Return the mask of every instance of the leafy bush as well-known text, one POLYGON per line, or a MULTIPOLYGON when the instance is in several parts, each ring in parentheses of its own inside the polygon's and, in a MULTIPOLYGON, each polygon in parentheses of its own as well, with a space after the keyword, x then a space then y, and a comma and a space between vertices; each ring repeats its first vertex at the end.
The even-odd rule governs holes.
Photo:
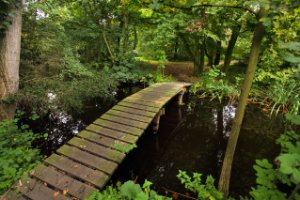
POLYGON ((193 173, 193 177, 191 177, 184 171, 179 170, 179 174, 177 176, 181 182, 183 185, 184 183, 185 188, 188 189, 196 194, 199 199, 214 199, 219 200, 223 199, 223 194, 219 191, 218 191, 214 185, 214 179, 211 175, 207 176, 205 183, 202 183, 202 179, 201 178, 202 174, 198 173, 193 173))
POLYGON ((109 186, 103 191, 99 192, 99 191, 95 192, 88 198, 85 200, 171 200, 171 198, 169 198, 162 196, 158 195, 155 191, 151 190, 150 187, 152 183, 146 180, 141 188, 140 184, 136 184, 132 181, 128 181, 123 184, 116 187, 109 186))
POLYGON ((279 111, 297 113, 299 109, 300 103, 300 86, 298 74, 299 74, 299 70, 295 68, 287 69, 275 72, 266 71, 261 69, 257 71, 256 77, 254 81, 254 87, 256 87, 258 91, 255 95, 259 97, 260 96, 263 102, 267 104, 267 101, 271 101, 273 105, 272 104, 271 112, 275 112, 278 113, 279 111))
POLYGON ((213 101, 213 99, 217 99, 221 102, 223 98, 227 97, 231 100, 229 101, 234 101, 237 96, 238 98, 239 92, 237 85, 238 85, 240 80, 238 77, 236 80, 236 84, 234 85, 230 84, 226 77, 225 73, 222 73, 219 69, 215 68, 212 68, 212 69, 207 72, 206 72, 201 76, 201 80, 192 86, 191 91, 193 93, 195 93, 199 91, 203 91, 202 96, 205 97, 209 96, 213 101))
MULTIPOLYGON (((254 170, 255 168, 257 178, 256 180, 257 186, 250 191, 251 196, 255 199, 276 199, 281 200, 290 199, 288 200, 296 199, 300 199, 299 189, 300 181, 300 137, 298 132, 297 134, 294 130, 290 130, 285 134, 281 135, 277 142, 277 143, 281 145, 281 154, 276 158, 278 167, 274 168, 272 164, 265 159, 256 161, 256 165, 254 165, 254 170), (282 188, 288 188, 287 191, 282 190, 282 188)), ((298 115, 287 114, 285 117, 295 125, 300 125, 300 116, 298 115)))
POLYGON ((34 110, 40 115, 46 114, 49 110, 55 110, 57 109, 69 112, 75 111, 80 113, 83 109, 86 102, 96 99, 103 101, 113 98, 112 92, 117 89, 117 82, 113 78, 109 77, 103 73, 92 71, 86 72, 81 70, 82 74, 76 72, 78 71, 74 69, 70 70, 66 69, 57 77, 36 80, 29 83, 19 91, 20 92, 11 98, 16 101, 20 109, 25 110, 30 113, 34 110))
POLYGON ((38 149, 33 149, 31 146, 32 141, 38 137, 29 130, 28 131, 28 126, 24 125, 18 127, 17 120, 10 120, 6 121, 0 121, 0 133, 1 137, 0 146, 0 194, 4 192, 13 184, 25 173, 30 171, 36 164, 41 158, 38 149))

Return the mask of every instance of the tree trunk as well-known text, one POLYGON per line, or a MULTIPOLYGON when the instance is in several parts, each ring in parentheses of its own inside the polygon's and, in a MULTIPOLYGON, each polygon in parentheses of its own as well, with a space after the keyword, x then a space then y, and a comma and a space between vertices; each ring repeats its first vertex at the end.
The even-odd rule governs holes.
POLYGON ((238 26, 238 27, 232 30, 232 34, 229 41, 227 49, 225 55, 223 70, 223 71, 227 73, 229 68, 232 57, 233 50, 235 46, 237 40, 240 32, 241 26, 238 26))
POLYGON ((178 37, 176 37, 174 47, 174 53, 173 60, 175 60, 175 62, 178 58, 178 52, 179 44, 178 37))
POLYGON ((265 15, 265 11, 262 7, 258 15, 258 22, 255 28, 254 32, 249 60, 247 70, 241 92, 239 99, 239 103, 238 105, 237 112, 229 138, 223 163, 218 187, 220 188, 218 189, 226 195, 224 196, 228 196, 231 173, 232 163, 239 134, 244 115, 245 110, 247 103, 248 97, 251 87, 257 65, 260 47, 264 33, 263 24, 259 20, 265 15))
POLYGON ((122 35, 123 42, 121 51, 119 51, 123 54, 125 54, 128 47, 128 41, 129 37, 128 30, 129 32, 128 27, 128 19, 129 21, 127 14, 127 12, 124 12, 123 15, 123 20, 122 35))
POLYGON ((221 57, 222 50, 221 41, 218 41, 217 44, 216 57, 215 55, 214 65, 219 65, 221 57))
MULTIPOLYGON (((7 29, 4 34, 3 38, 1 38, 0 45, 0 100, 5 99, 9 94, 13 94, 17 92, 19 87, 19 68, 20 60, 21 38, 22 14, 22 5, 15 9, 15 14, 12 18, 11 25, 7 29)), ((13 117, 13 114, 6 115, 5 109, 1 108, 0 116, 7 116, 9 118, 13 117)), ((10 108, 8 113, 12 113, 10 108)))
POLYGON ((137 29, 138 28, 134 27, 134 39, 133 50, 136 50, 138 43, 138 34, 137 29))
POLYGON ((198 75, 202 73, 204 69, 204 64, 205 48, 203 44, 200 44, 197 48, 194 54, 194 75, 198 75))

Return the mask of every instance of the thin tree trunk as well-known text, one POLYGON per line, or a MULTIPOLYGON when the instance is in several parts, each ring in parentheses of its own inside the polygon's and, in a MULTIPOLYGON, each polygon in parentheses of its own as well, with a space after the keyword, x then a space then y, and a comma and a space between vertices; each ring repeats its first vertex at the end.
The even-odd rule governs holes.
POLYGON ((221 41, 218 41, 217 44, 216 57, 215 55, 214 65, 219 65, 221 57, 222 50, 221 41))
POLYGON ((174 50, 174 54, 173 59, 176 60, 178 59, 178 52, 179 44, 178 37, 176 37, 175 41, 174 50))
POLYGON ((195 55, 194 58, 194 75, 198 75, 202 73, 204 69, 204 63, 205 65, 204 61, 205 51, 204 46, 203 44, 199 44, 194 54, 195 55))
POLYGON ((225 55, 223 70, 223 71, 227 73, 229 68, 232 57, 232 54, 237 40, 240 32, 241 26, 238 26, 238 27, 232 30, 232 34, 229 41, 227 49, 225 55))
POLYGON ((114 56, 111 48, 106 37, 105 30, 102 30, 102 36, 105 43, 107 49, 110 55, 112 63, 114 64, 115 62, 115 57, 114 56))
POLYGON ((134 39, 133 50, 136 50, 138 43, 138 34, 137 29, 138 28, 134 27, 134 39))
MULTIPOLYGON (((1 38, 0 45, 0 100, 5 99, 9 94, 13 94, 17 92, 19 87, 19 70, 20 60, 21 38, 22 16, 22 2, 21 0, 18 8, 15 8, 15 14, 12 18, 11 25, 7 29, 4 34, 3 38, 1 38)), ((1 105, 1 111, 0 116, 7 116, 4 118, 12 118, 13 114, 6 115, 5 106, 1 105)), ((10 108, 12 107, 8 106, 9 108, 7 113, 12 113, 10 108)))
POLYGON ((129 32, 128 27, 128 17, 126 15, 128 14, 124 13, 123 19, 124 23, 123 22, 122 32, 123 42, 122 51, 121 49, 122 54, 126 53, 127 48, 128 44, 128 37, 129 39, 128 30, 129 32))
POLYGON ((258 22, 255 28, 254 32, 249 60, 247 70, 241 92, 239 99, 239 103, 238 105, 237 112, 229 138, 223 163, 220 177, 218 186, 220 191, 222 191, 227 197, 229 193, 229 187, 231 174, 232 164, 236 146, 238 139, 240 131, 241 126, 243 119, 246 106, 247 105, 248 95, 250 91, 256 68, 258 60, 259 52, 262 40, 264 33, 264 29, 263 25, 259 20, 265 15, 265 11, 262 7, 258 15, 258 22))

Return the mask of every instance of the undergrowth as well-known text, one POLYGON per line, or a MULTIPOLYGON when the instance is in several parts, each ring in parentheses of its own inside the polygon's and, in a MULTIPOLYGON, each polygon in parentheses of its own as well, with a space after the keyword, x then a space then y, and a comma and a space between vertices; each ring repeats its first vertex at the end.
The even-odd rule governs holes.
POLYGON ((41 137, 29 130, 27 125, 18 125, 18 119, 13 120, 0 121, 0 133, 1 137, 0 144, 0 195, 3 193, 19 179, 25 173, 29 172, 36 164, 41 158, 40 154, 38 149, 34 149, 31 145, 34 140, 41 137))

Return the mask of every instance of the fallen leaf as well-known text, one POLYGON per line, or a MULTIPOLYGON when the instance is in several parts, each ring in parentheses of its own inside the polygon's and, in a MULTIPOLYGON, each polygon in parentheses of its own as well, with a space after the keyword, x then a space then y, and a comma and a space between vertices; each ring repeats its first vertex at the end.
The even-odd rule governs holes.
POLYGON ((68 193, 68 189, 67 188, 63 190, 63 195, 66 195, 68 193))
POLYGON ((56 192, 52 195, 55 197, 56 197, 61 193, 57 192, 56 192))
POLYGON ((173 192, 172 194, 172 198, 175 200, 177 200, 179 196, 177 192, 173 192))

